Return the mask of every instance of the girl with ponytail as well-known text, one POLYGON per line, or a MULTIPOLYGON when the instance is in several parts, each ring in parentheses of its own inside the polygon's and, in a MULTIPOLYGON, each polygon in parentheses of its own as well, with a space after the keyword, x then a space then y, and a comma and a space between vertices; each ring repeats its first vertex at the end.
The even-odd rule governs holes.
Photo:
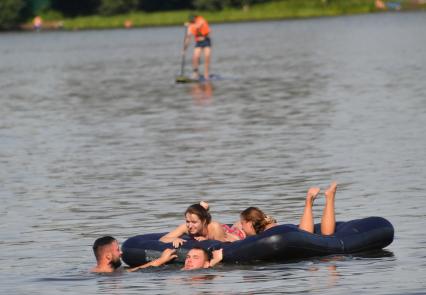
POLYGON ((182 237, 183 235, 187 235, 194 239, 200 241, 209 239, 221 241, 228 241, 229 238, 221 224, 212 220, 209 210, 208 204, 205 202, 201 202, 198 204, 194 204, 188 207, 184 214, 185 218, 185 222, 169 233, 160 238, 160 241, 167 243, 172 243, 175 248, 179 247, 186 241, 182 237))
MULTIPOLYGON (((250 207, 241 212, 240 217, 240 221, 233 226, 238 227, 242 229, 246 236, 250 236, 259 234, 277 225, 276 220, 266 215, 258 207, 250 207)), ((334 205, 335 195, 338 183, 334 182, 325 190, 325 197, 326 201, 321 221, 321 235, 330 235, 334 234, 335 228, 335 216, 334 205)), ((318 187, 313 187, 308 190, 304 210, 298 228, 311 233, 314 233, 313 203, 315 199, 320 191, 318 187)))

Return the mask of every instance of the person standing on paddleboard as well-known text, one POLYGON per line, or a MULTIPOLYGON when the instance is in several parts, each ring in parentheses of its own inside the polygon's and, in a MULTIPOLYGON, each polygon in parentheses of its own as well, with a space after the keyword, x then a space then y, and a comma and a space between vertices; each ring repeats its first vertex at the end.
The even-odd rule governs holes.
POLYGON ((199 68, 201 53, 205 54, 204 55, 204 76, 205 80, 209 80, 209 69, 211 53, 211 48, 210 29, 208 23, 202 16, 196 15, 189 15, 189 23, 186 23, 187 29, 187 33, 184 42, 184 52, 185 52, 190 42, 191 36, 194 36, 195 42, 196 42, 193 54, 192 60, 192 64, 193 70, 192 79, 199 79, 199 68))

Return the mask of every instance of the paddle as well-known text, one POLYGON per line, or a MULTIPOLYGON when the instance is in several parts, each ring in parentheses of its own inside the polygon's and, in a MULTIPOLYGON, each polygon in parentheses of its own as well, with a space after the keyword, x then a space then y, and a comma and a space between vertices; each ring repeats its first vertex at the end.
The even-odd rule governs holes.
POLYGON ((188 82, 189 78, 187 77, 185 77, 184 72, 186 57, 186 53, 185 42, 187 31, 187 26, 185 26, 183 44, 182 57, 181 64, 181 68, 180 75, 176 77, 176 82, 179 83, 183 83, 188 82))

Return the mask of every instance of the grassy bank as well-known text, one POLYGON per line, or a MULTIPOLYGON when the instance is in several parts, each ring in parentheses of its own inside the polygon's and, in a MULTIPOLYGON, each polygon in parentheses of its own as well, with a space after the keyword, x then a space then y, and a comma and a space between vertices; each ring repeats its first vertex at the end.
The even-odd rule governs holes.
MULTIPOLYGON (((251 6, 244 9, 227 9, 222 11, 212 12, 199 12, 204 16, 212 23, 269 20, 295 18, 305 18, 312 17, 367 13, 376 11, 374 1, 370 0, 335 1, 325 0, 321 1, 315 0, 289 0, 283 1, 270 2, 251 6)), ((44 28, 61 28, 69 30, 84 29, 96 29, 119 28, 123 27, 126 21, 133 27, 180 25, 187 19, 189 11, 172 11, 170 12, 157 12, 153 13, 135 12, 128 14, 113 16, 89 16, 66 19, 61 19, 60 16, 50 13, 43 15, 44 23, 44 28)))

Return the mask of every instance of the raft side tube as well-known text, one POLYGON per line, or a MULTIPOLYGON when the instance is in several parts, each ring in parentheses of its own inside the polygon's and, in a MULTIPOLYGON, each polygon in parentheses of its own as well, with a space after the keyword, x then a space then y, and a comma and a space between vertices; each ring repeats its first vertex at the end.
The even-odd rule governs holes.
MULTIPOLYGON (((164 243, 158 240, 167 233, 156 233, 152 234, 140 235, 127 239, 122 245, 122 259, 128 266, 135 267, 145 263, 159 258, 164 250, 168 248, 174 248, 172 243, 164 243)), ((199 242, 187 236, 181 237, 187 241, 184 244, 176 250, 177 258, 172 261, 175 262, 183 263, 189 250, 196 246, 211 251, 217 248, 222 248, 222 243, 215 240, 207 240, 199 242)))
MULTIPOLYGON (((369 217, 350 221, 336 223, 336 231, 334 235, 326 236, 320 234, 320 224, 315 224, 315 233, 311 233, 301 230, 295 225, 288 224, 276 226, 258 235, 248 237, 244 240, 227 243, 211 240, 207 240, 199 242, 188 237, 183 237, 187 241, 177 250, 178 258, 173 261, 184 262, 187 252, 195 246, 201 247, 211 251, 215 249, 223 248, 224 262, 240 263, 258 261, 282 261, 335 254, 349 254, 381 249, 392 243, 394 236, 394 228, 389 221, 381 217, 369 217)), ((137 266, 159 257, 164 249, 173 247, 172 243, 165 243, 158 241, 165 233, 134 236, 123 242, 122 248, 123 254, 122 258, 125 263, 131 266, 137 266)))
POLYGON ((384 218, 380 217, 369 217, 367 218, 359 219, 346 222, 336 229, 336 237, 342 240, 344 247, 343 253, 348 254, 367 251, 377 249, 383 249, 392 243, 394 238, 394 228, 390 222, 384 218))

